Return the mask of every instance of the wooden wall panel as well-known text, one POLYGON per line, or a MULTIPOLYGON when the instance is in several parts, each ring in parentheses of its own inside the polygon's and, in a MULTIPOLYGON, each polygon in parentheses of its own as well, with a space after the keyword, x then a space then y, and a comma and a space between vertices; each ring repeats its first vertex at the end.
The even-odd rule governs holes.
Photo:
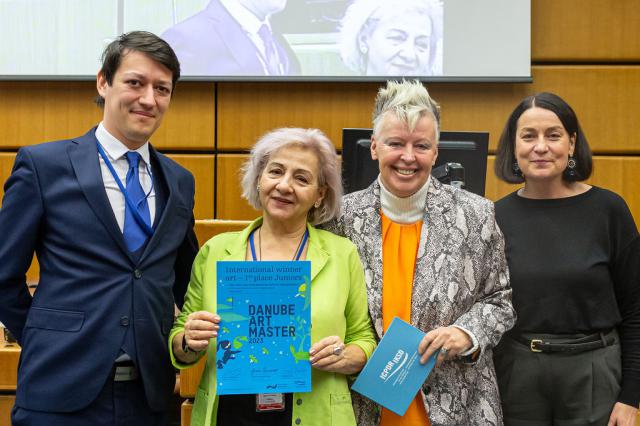
MULTIPOLYGON (((248 225, 250 221, 234 220, 200 220, 196 219, 194 227, 199 244, 202 245, 211 238, 216 235, 223 232, 239 231, 248 225)), ((39 265, 37 259, 34 254, 31 266, 27 273, 27 284, 37 284, 39 280, 39 265)))
POLYGON ((194 82, 179 82, 173 99, 162 124, 152 138, 153 146, 163 149, 196 150, 205 150, 213 152, 214 146, 215 124, 215 87, 214 83, 194 82))
MULTIPOLYGON (((0 200, 4 195, 4 185, 9 176, 10 176, 15 159, 16 154, 8 152, 6 153, 0 153, 0 200)), ((34 255, 32 264, 27 274, 27 283, 36 283, 38 279, 39 274, 39 270, 37 260, 34 255)))
POLYGON ((552 91, 563 97, 574 108, 593 151, 597 153, 640 153, 640 134, 634 130, 640 113, 640 66, 551 66, 534 68, 534 92, 545 91, 552 91))
POLYGON ((180 395, 185 398, 194 398, 195 396, 198 385, 206 364, 206 356, 203 356, 196 364, 188 368, 180 370, 180 395))
POLYGON ((225 232, 240 231, 250 223, 249 221, 231 220, 197 220, 195 226, 195 232, 200 245, 201 246, 215 235, 225 232))
POLYGON ((191 417, 193 406, 193 402, 190 400, 185 400, 181 406, 181 426, 187 426, 191 425, 191 417))
POLYGON ((341 132, 343 127, 369 127, 371 111, 378 85, 367 83, 218 83, 218 150, 231 150, 246 149, 253 145, 262 134, 277 127, 317 127, 324 131, 337 146, 341 146, 341 132))
MULTIPOLYGON (((89 129, 101 120, 103 111, 92 102, 96 95, 95 82, 6 82, 0 82, 0 147, 16 149, 21 146, 83 135, 89 129)), ((162 125, 152 139, 155 146, 164 149, 213 149, 214 144, 215 96, 213 83, 180 83, 162 125)))
POLYGON ((586 61, 617 62, 636 61, 640 60, 640 2, 633 0, 604 1, 600 0, 531 0, 532 22, 532 61, 572 61, 577 62, 586 61))
POLYGON ((6 395, 0 395, 0 426, 11 426, 11 411, 13 407, 15 400, 15 395, 8 394, 6 395))
POLYGON ((15 159, 15 153, 0 153, 0 200, 4 195, 4 185, 9 176, 10 176, 15 159))
POLYGON ((91 101, 96 94, 95 83, 89 82, 0 82, 0 131, 0 147, 18 148, 19 146, 30 145, 43 142, 82 135, 92 126, 99 122, 102 115, 100 109, 91 101))
POLYGON ((485 197, 493 201, 496 201, 523 186, 522 184, 510 184, 500 180, 496 177, 494 171, 495 157, 494 155, 490 155, 487 162, 487 171, 485 183, 485 197))
POLYGON ((588 183, 612 190, 624 198, 632 213, 637 226, 640 227, 640 157, 595 157, 592 177, 586 182, 588 183))
MULTIPOLYGON (((213 219, 214 211, 213 195, 214 191, 214 157, 212 154, 206 155, 184 154, 168 154, 168 156, 190 171, 194 176, 196 180, 196 200, 194 212, 196 219, 213 219)), ((15 153, 0 153, 0 179, 2 183, 2 187, 0 190, 0 197, 4 196, 4 183, 11 173, 11 171, 15 157, 15 153)))
MULTIPOLYGON (((640 225, 640 177, 640 157, 631 156, 627 157, 621 156, 594 156, 594 172, 588 183, 609 189, 621 195, 629 206, 638 225, 640 225)), ((259 212, 249 208, 245 200, 240 197, 239 186, 235 187, 222 183, 232 178, 233 173, 246 157, 246 155, 220 155, 218 159, 218 167, 220 172, 218 176, 219 188, 218 199, 218 219, 250 220, 258 216, 259 212), (224 199, 224 210, 221 206, 220 198, 224 199)), ((497 179, 493 171, 495 156, 490 155, 488 160, 485 197, 495 201, 512 192, 521 186, 508 184, 497 179)))
MULTIPOLYGON (((192 172, 196 180, 196 189, 194 215, 196 219, 209 219, 213 218, 214 212, 213 193, 214 195, 214 155, 175 154, 167 155, 192 172)), ((2 182, 0 186, 0 199, 4 194, 4 183, 9 176, 12 168, 15 157, 15 153, 0 153, 0 181, 2 182)), ((27 274, 27 283, 35 283, 38 281, 39 271, 37 260, 34 256, 33 262, 27 274)))
POLYGON ((15 391, 17 384, 17 370, 20 353, 20 347, 16 344, 9 346, 5 346, 4 335, 0 339, 0 391, 15 391))
POLYGON ((490 132, 490 150, 494 151, 508 117, 519 102, 527 96, 544 91, 551 91, 561 96, 572 106, 576 113, 593 151, 601 153, 640 153, 640 134, 630 131, 640 114, 640 103, 636 101, 640 96, 640 66, 532 66, 534 83, 528 84, 433 84, 429 85, 432 96, 440 102, 442 111, 442 129, 447 130, 481 130, 490 132))
MULTIPOLYGON (((525 96, 542 91, 553 91, 565 98, 576 111, 594 151, 610 153, 632 152, 640 153, 640 134, 629 131, 640 114, 640 66, 533 66, 534 83, 493 83, 461 84, 441 83, 428 85, 432 95, 442 106, 442 129, 447 130, 490 131, 490 149, 495 150, 499 136, 510 113, 525 96)), ((370 116, 378 84, 276 83, 220 83, 218 94, 218 150, 246 150, 266 131, 283 126, 318 127, 325 132, 337 147, 341 148, 341 132, 343 127, 371 127, 370 116)))
POLYGON ((168 154, 169 157, 187 169, 194 175, 195 181, 195 200, 194 215, 196 219, 210 219, 214 217, 214 155, 210 154, 168 154))
POLYGON ((220 154, 217 160, 217 182, 218 182, 216 219, 250 220, 259 216, 260 212, 250 207, 246 200, 241 197, 240 175, 239 174, 240 167, 248 156, 240 154, 220 154))
MULTIPOLYGON (((594 156, 594 163, 592 176, 586 183, 608 189, 618 194, 624 198, 632 213, 637 226, 640 227, 640 174, 640 157, 632 156, 627 157, 621 156, 594 156)), ((497 179, 493 171, 495 156, 491 155, 488 160, 488 165, 486 183, 486 197, 495 201, 521 187, 523 184, 508 184, 497 179)))

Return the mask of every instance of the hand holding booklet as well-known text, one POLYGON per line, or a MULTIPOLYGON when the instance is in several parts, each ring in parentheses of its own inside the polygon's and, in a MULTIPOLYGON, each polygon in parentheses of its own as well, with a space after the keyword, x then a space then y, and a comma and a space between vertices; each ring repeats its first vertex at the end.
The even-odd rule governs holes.
POLYGON ((418 345, 426 333, 395 317, 375 351, 354 383, 352 389, 397 414, 403 416, 418 391, 435 365, 439 351, 435 352, 423 366, 419 361, 418 345))

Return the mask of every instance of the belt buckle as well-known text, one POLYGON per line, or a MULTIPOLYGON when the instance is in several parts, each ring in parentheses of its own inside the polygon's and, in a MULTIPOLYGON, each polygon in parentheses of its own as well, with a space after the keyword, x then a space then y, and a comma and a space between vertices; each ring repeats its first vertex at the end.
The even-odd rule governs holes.
POLYGON ((138 379, 138 372, 136 366, 130 365, 132 366, 116 366, 115 368, 113 381, 118 382, 130 381, 138 379))
POLYGON ((543 351, 540 349, 535 348, 534 345, 538 343, 543 343, 543 340, 539 339, 531 339, 530 344, 530 350, 533 352, 539 353, 543 351))

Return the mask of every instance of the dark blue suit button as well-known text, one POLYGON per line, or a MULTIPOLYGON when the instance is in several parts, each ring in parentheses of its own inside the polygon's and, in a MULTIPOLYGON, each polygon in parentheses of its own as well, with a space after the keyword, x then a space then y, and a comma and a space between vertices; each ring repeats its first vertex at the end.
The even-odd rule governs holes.
POLYGON ((120 318, 120 325, 126 327, 129 325, 129 318, 126 316, 124 316, 120 318))
POLYGON ((142 277, 142 273, 139 269, 135 269, 134 272, 134 276, 136 279, 140 279, 142 277))

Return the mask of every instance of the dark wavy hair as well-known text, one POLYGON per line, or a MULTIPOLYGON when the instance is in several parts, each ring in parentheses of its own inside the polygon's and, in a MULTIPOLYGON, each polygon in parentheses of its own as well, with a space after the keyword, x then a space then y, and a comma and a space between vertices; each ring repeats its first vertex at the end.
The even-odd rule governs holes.
MULTIPOLYGON (((169 44, 155 34, 145 31, 132 31, 121 35, 107 46, 102 54, 102 64, 100 72, 110 86, 124 56, 131 51, 141 52, 153 60, 161 64, 171 71, 172 75, 172 95, 180 75, 180 63, 175 53, 169 44)), ((104 98, 98 94, 94 100, 99 107, 104 107, 104 98)))
POLYGON ((509 183, 522 183, 526 179, 514 170, 515 156, 515 147, 517 122, 522 114, 527 110, 534 107, 546 109, 556 114, 569 135, 575 135, 575 144, 573 157, 576 161, 576 166, 573 174, 569 174, 567 169, 563 175, 563 179, 568 182, 585 180, 590 177, 592 170, 592 155, 586 138, 573 109, 558 95, 548 92, 543 92, 528 97, 521 101, 511 114, 508 119, 499 140, 494 167, 494 171, 498 178, 509 183))

